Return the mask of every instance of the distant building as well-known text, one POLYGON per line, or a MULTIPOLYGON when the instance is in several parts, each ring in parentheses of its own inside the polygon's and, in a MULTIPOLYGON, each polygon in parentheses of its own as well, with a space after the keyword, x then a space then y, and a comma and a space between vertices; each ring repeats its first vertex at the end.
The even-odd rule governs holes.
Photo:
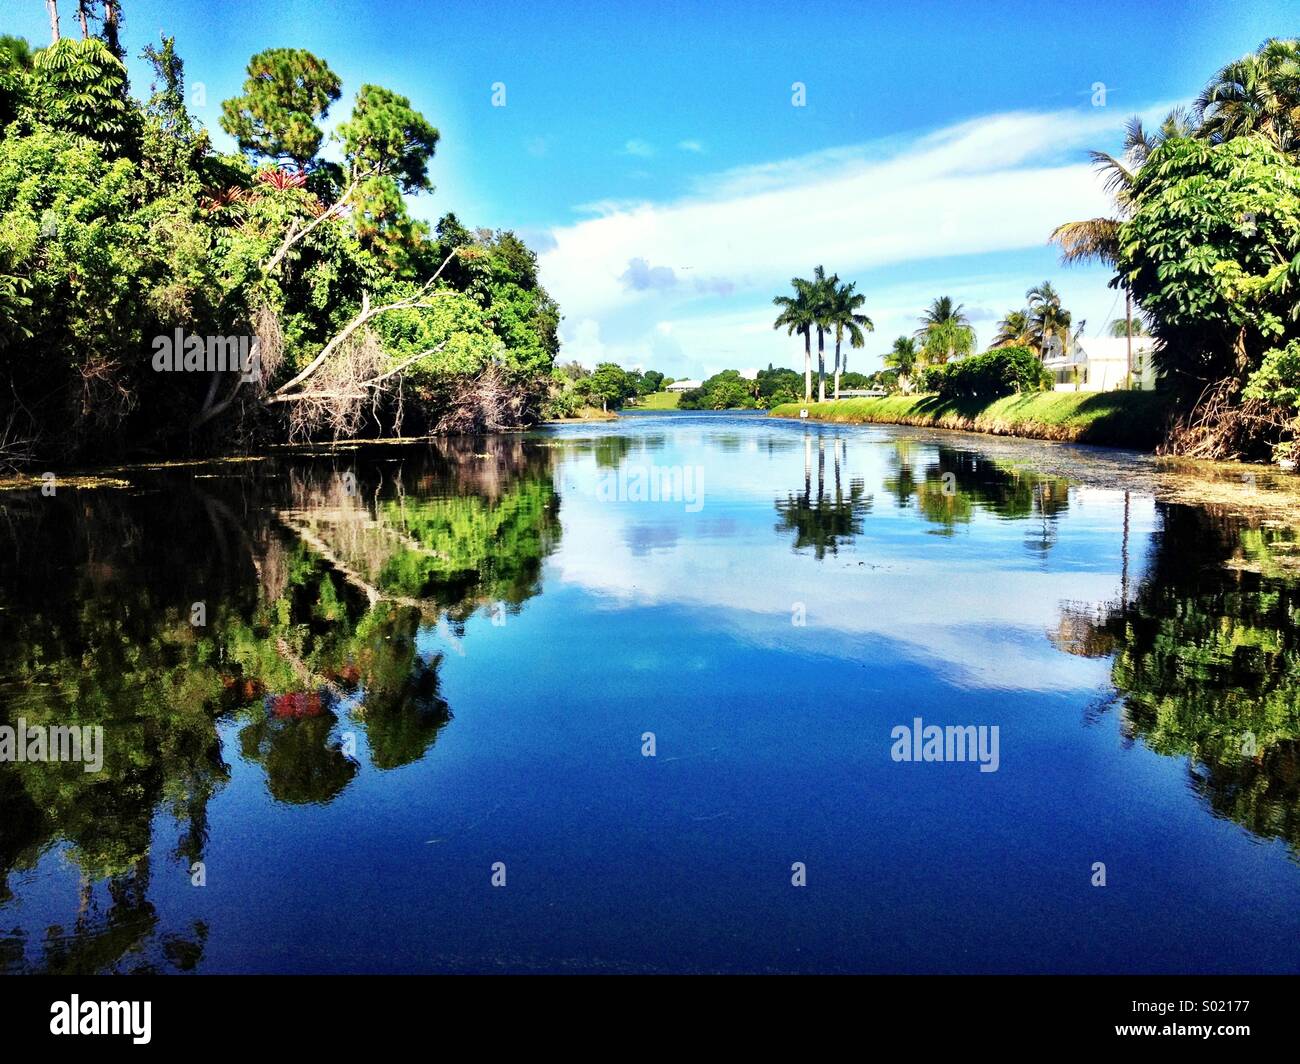
MULTIPOLYGON (((1128 339, 1124 337, 1080 337, 1066 350, 1048 351, 1043 365, 1053 376, 1054 391, 1076 391, 1099 392, 1123 388, 1128 373, 1127 354, 1128 339)), ((1132 387, 1137 390, 1151 390, 1155 387, 1156 373, 1152 358, 1154 343, 1151 337, 1133 336, 1132 341, 1132 387)))
POLYGON ((703 382, 696 380, 680 380, 668 385, 666 390, 669 392, 684 392, 700 388, 703 382))

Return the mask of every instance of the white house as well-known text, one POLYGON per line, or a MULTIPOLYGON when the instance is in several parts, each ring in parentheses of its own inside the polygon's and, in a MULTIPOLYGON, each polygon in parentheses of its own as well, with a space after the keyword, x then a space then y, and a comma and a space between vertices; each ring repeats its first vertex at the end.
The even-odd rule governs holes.
POLYGON ((703 382, 696 380, 679 380, 666 387, 667 392, 684 392, 700 388, 703 382))
MULTIPOLYGON (((1127 337, 1080 337, 1066 350, 1048 351, 1043 364, 1053 374, 1054 391, 1080 391, 1097 392, 1124 388, 1128 372, 1127 337)), ((1153 390, 1157 375, 1152 360, 1153 339, 1134 336, 1132 340, 1132 387, 1137 390, 1153 390)))

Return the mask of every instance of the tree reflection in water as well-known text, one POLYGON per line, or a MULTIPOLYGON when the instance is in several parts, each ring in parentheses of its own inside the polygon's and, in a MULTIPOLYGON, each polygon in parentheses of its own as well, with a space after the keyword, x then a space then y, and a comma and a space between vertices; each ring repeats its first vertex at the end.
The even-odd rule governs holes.
POLYGON ((862 533, 862 520, 873 504, 873 497, 866 493, 864 481, 858 477, 850 481, 846 491, 842 475, 842 463, 846 463, 846 441, 841 437, 833 437, 829 443, 832 467, 832 487, 827 491, 826 474, 828 441, 821 433, 816 436, 817 470, 816 496, 813 495, 812 471, 814 443, 812 434, 804 436, 804 491, 775 501, 780 520, 775 530, 796 532, 792 549, 798 551, 811 548, 816 558, 822 559, 828 554, 837 554, 840 544, 862 533))
POLYGON ((1162 525, 1147 572, 1132 598, 1098 605, 1067 604, 1051 640, 1063 651, 1089 657, 1113 657, 1112 677, 1124 735, 1164 755, 1188 758, 1189 783, 1216 815, 1237 822, 1258 836, 1283 839, 1300 860, 1300 570, 1295 566, 1297 543, 1294 530, 1270 527, 1208 508, 1158 503, 1162 525))
POLYGON ((12 900, 12 877, 59 847, 81 880, 67 923, 49 927, 40 943, 0 925, 0 970, 66 972, 189 970, 200 964, 208 930, 201 921, 179 930, 164 930, 148 896, 162 812, 176 834, 167 874, 186 874, 208 845, 208 803, 229 779, 232 752, 262 767, 271 796, 284 803, 330 802, 363 770, 343 741, 342 725, 360 733, 372 768, 391 770, 426 757, 452 713, 440 690, 441 654, 418 651, 420 630, 438 626, 459 637, 475 611, 496 606, 516 611, 539 590, 542 561, 559 541, 558 507, 549 452, 512 438, 302 456, 230 466, 131 471, 134 491, 61 489, 51 499, 34 492, 0 496, 0 723, 102 725, 105 735, 103 771, 86 774, 80 764, 0 763, 0 905, 12 900), (237 752, 223 746, 218 724, 237 724, 237 752), (191 603, 204 602, 207 623, 191 625, 191 603))
POLYGON ((1045 554, 1056 542, 1056 518, 1069 508, 1069 482, 1063 478, 1050 476, 998 462, 976 452, 944 446, 923 445, 911 439, 895 439, 890 460, 892 471, 883 484, 901 509, 915 504, 918 512, 932 526, 934 534, 952 536, 959 525, 969 524, 977 510, 1008 520, 1035 519, 1025 541, 1027 549, 1045 554))

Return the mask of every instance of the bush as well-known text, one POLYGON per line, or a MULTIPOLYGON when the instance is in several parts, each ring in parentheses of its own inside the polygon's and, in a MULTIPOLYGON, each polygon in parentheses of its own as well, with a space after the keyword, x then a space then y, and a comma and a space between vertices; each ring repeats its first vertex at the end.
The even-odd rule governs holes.
POLYGON ((990 401, 1017 393, 1039 391, 1050 387, 1051 377, 1035 354, 1027 347, 1008 347, 995 349, 955 362, 925 370, 919 378, 922 391, 936 392, 945 400, 977 399, 990 401))

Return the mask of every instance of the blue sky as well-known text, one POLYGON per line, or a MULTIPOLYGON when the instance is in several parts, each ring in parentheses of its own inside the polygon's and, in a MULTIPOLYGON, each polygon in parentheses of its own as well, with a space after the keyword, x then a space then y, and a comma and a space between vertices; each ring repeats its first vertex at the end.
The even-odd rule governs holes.
MULTIPOLYGON (((1115 148, 1129 113, 1154 116, 1194 95, 1217 67, 1271 36, 1297 33, 1294 0, 1214 2, 962 3, 640 3, 604 2, 445 4, 415 0, 168 0, 124 0, 127 49, 134 55, 162 30, 175 35, 190 84, 202 83, 206 103, 192 108, 224 148, 231 144, 217 126, 221 100, 238 93, 248 56, 268 46, 306 47, 325 58, 344 80, 344 94, 328 124, 346 117, 355 89, 368 80, 404 93, 443 133, 431 171, 437 189, 413 203, 414 213, 432 220, 453 209, 466 224, 517 229, 541 254, 543 277, 564 312, 562 357, 591 363, 606 358, 686 377, 767 364, 801 365, 800 341, 772 332, 771 296, 818 263, 859 285, 877 329, 850 365, 868 371, 934 295, 949 294, 967 307, 983 342, 1031 284, 1050 278, 1091 335, 1122 311, 1102 269, 1062 268, 1045 240, 1055 223, 1104 211, 1108 203, 1086 162, 1087 147, 1115 148), (794 82, 806 85, 806 107, 792 106, 794 82), (506 107, 491 106, 496 82, 505 84, 506 107), (1105 106, 1093 104, 1096 83, 1105 85, 1105 106)), ((48 41, 44 0, 0 0, 0 30, 48 41)), ((64 33, 75 32, 74 3, 61 0, 64 33)), ((147 70, 133 60, 134 90, 147 94, 147 70)))

